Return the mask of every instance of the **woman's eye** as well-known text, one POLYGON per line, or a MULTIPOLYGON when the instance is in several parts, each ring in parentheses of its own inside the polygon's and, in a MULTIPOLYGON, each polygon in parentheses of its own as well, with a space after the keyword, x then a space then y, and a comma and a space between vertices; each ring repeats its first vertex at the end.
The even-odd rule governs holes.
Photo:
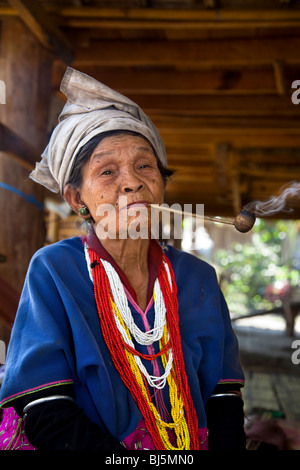
POLYGON ((144 164, 139 167, 141 168, 148 168, 151 166, 147 164, 144 164))
POLYGON ((105 171, 100 174, 103 175, 111 175, 112 173, 112 171, 110 170, 105 170, 105 171))

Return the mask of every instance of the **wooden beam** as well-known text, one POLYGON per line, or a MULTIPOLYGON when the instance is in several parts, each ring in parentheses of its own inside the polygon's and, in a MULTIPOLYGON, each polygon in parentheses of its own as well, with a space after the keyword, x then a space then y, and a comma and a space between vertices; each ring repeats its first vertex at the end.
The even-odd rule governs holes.
POLYGON ((77 49, 73 66, 79 69, 88 65, 99 66, 117 66, 121 67, 130 66, 169 66, 203 68, 220 66, 228 68, 235 66, 271 66, 276 60, 284 60, 286 64, 300 65, 300 37, 294 37, 291 44, 291 37, 280 37, 282 38, 234 39, 188 41, 163 41, 159 40, 155 41, 145 40, 141 41, 133 40, 122 41, 118 40, 112 41, 92 41, 89 47, 82 47, 77 49))
POLYGON ((228 143, 220 143, 216 146, 215 157, 215 166, 216 180, 218 187, 222 188, 226 188, 228 184, 228 174, 229 152, 229 148, 230 148, 228 143))
MULTIPOLYGON (((0 275, 16 290, 21 291, 30 259, 35 251, 44 244, 44 213, 41 209, 45 193, 44 187, 36 184, 29 178, 29 174, 36 162, 40 160, 40 153, 44 148, 47 138, 47 129, 49 106, 49 101, 51 94, 51 55, 37 40, 19 18, 6 18, 1 23, 1 78, 6 82, 7 104, 0 107, 0 178, 1 186, 0 209, 2 213, 6 212, 5 221, 1 226, 0 237, 1 254, 5 255, 7 261, 0 264, 0 275)), ((2 305, 8 313, 8 307, 4 294, 2 305)), ((13 308, 10 313, 15 314, 13 308)))
POLYGON ((291 28, 298 28, 300 24, 300 20, 295 19, 288 21, 276 21, 270 22, 269 20, 239 21, 207 21, 203 20, 193 21, 173 21, 155 20, 151 21, 127 19, 126 20, 87 18, 85 17, 79 18, 66 17, 63 21, 64 27, 76 29, 82 28, 106 30, 142 30, 149 30, 177 31, 181 32, 215 30, 233 30, 242 28, 253 29, 260 28, 264 29, 291 28))
POLYGON ((239 161, 239 154, 231 149, 230 148, 229 169, 228 167, 229 181, 229 185, 232 202, 233 212, 237 215, 242 209, 242 202, 241 193, 239 188, 240 184, 239 161))
MULTIPOLYGON (((221 95, 226 94, 249 95, 277 95, 277 89, 274 77, 274 72, 273 67, 244 68, 240 69, 224 70, 181 70, 174 71, 173 68, 148 69, 108 68, 101 67, 98 69, 92 65, 90 66, 81 67, 81 71, 125 95, 144 94, 150 95, 157 94, 178 95, 182 94, 189 95, 212 94, 221 95)), ((60 63, 54 67, 53 82, 53 88, 59 90, 60 83, 65 69, 60 63)))
MULTIPOLYGON (((174 127, 182 127, 183 122, 187 123, 183 127, 190 127, 191 123, 205 123, 198 128, 213 132, 217 131, 210 121, 218 123, 218 132, 222 132, 222 127, 226 133, 235 126, 225 124, 235 121, 237 132, 243 132, 243 128, 247 127, 248 132, 261 132, 263 128, 266 132, 272 133, 274 128, 287 132, 299 133, 299 124, 300 106, 294 105, 289 96, 282 97, 269 95, 220 95, 192 95, 178 94, 174 95, 156 94, 151 95, 132 92, 127 96, 140 106, 156 123, 168 123, 172 122, 174 127), (260 125, 254 124, 260 121, 260 125)), ((65 97, 59 91, 56 95, 65 103, 65 97)))
POLYGON ((228 143, 221 143, 216 146, 215 170, 216 176, 216 181, 218 189, 218 193, 230 195, 232 202, 233 212, 236 213, 240 212, 242 204, 241 203, 239 168, 238 162, 239 158, 239 154, 233 150, 228 143))
POLYGON ((273 65, 274 69, 275 80, 277 89, 279 95, 284 96, 286 93, 286 89, 284 73, 284 62, 282 61, 276 60, 273 65))
POLYGON ((32 147, 19 136, 14 132, 9 129, 4 125, 0 123, 0 152, 4 152, 9 155, 14 159, 24 166, 29 170, 32 170, 34 167, 36 162, 40 160, 40 153, 36 149, 32 147))
MULTIPOLYGON (((32 147, 39 150, 39 154, 44 150, 48 140, 48 129, 51 94, 52 64, 53 54, 42 46, 19 18, 6 18, 1 23, 1 38, 0 63, 1 79, 6 83, 6 105, 0 107, 0 123, 4 125, 12 132, 28 143, 28 148, 32 147)), ((32 152, 27 152, 24 158, 32 152)))
POLYGON ((292 116, 291 117, 285 116, 284 121, 281 116, 272 116, 271 114, 266 116, 219 116, 215 115, 209 116, 192 116, 182 115, 160 114, 153 112, 151 116, 153 120, 158 127, 167 129, 169 128, 176 132, 176 129, 199 129, 200 132, 206 129, 212 132, 219 133, 244 132, 245 129, 250 132, 254 132, 259 130, 268 134, 287 131, 292 133, 300 132, 300 120, 292 116))
MULTIPOLYGON (((75 29, 81 28, 106 29, 162 29, 166 31, 184 31, 197 30, 201 31, 214 30, 254 29, 299 28, 300 22, 300 15, 298 10, 294 9, 284 10, 280 9, 276 10, 267 9, 263 10, 224 10, 220 8, 212 10, 186 9, 158 9, 154 8, 144 9, 130 9, 87 7, 73 7, 65 8, 60 6, 46 5, 43 10, 48 13, 51 18, 58 18, 62 26, 75 29)), ((0 17, 15 16, 19 14, 14 8, 7 6, 0 6, 0 17)))
POLYGON ((68 40, 57 26, 52 18, 45 12, 40 3, 34 0, 8 0, 10 5, 12 6, 19 15, 21 19, 28 28, 44 47, 54 52, 61 60, 67 64, 71 63, 74 57, 71 46, 68 40))
POLYGON ((237 150, 242 150, 245 148, 260 148, 275 149, 279 147, 294 148, 300 147, 300 135, 299 131, 294 133, 280 132, 267 134, 258 130, 249 133, 247 129, 240 132, 235 132, 234 128, 230 133, 224 129, 222 133, 218 132, 205 132, 205 130, 195 129, 190 131, 187 129, 183 130, 177 129, 175 133, 173 129, 158 128, 167 149, 168 154, 174 151, 179 152, 188 154, 191 149, 194 153, 199 148, 208 145, 223 143, 225 138, 228 143, 237 150))
POLYGON ((280 164, 284 164, 286 170, 287 170, 294 165, 299 167, 300 157, 300 151, 299 147, 291 148, 285 148, 281 146, 274 148, 250 148, 246 145, 245 148, 240 151, 241 161, 244 161, 246 168, 251 163, 253 167, 259 168, 258 167, 274 165, 276 162, 276 167, 278 167, 277 163, 280 164))
POLYGON ((215 179, 215 174, 214 170, 212 166, 203 167, 199 167, 196 165, 192 167, 187 166, 183 160, 180 165, 172 166, 172 169, 175 169, 175 172, 171 180, 176 184, 182 184, 180 183, 189 184, 194 184, 192 183, 198 184, 203 182, 214 183, 215 179))
POLYGON ((13 7, 9 6, 2 6, 4 5, 0 6, 0 18, 11 17, 18 17, 19 15, 18 13, 13 7))
POLYGON ((270 165, 270 166, 263 169, 261 168, 251 168, 240 166, 239 172, 243 175, 250 176, 257 179, 265 179, 267 174, 269 179, 282 180, 283 182, 288 181, 294 180, 299 181, 300 179, 300 165, 298 165, 298 168, 291 169, 285 168, 277 169, 276 170, 274 166, 270 165))
POLYGON ((20 292, 7 282, 3 276, 0 276, 0 295, 1 299, 0 312, 0 319, 7 327, 11 328, 14 321, 18 306, 20 296, 20 292))
POLYGON ((102 8, 85 6, 79 7, 62 7, 57 4, 55 6, 51 5, 46 10, 64 19, 71 18, 86 18, 123 20, 126 21, 139 20, 151 22, 155 21, 176 22, 213 22, 220 25, 227 22, 233 22, 245 27, 245 22, 251 21, 260 23, 265 22, 267 27, 271 27, 274 22, 282 23, 300 20, 300 14, 299 10, 293 9, 286 10, 280 9, 257 9, 245 10, 241 9, 237 10, 227 10, 220 8, 211 10, 192 8, 183 9, 169 8, 102 8))
POLYGON ((148 96, 148 95, 131 94, 129 97, 145 110, 152 114, 170 115, 197 116, 221 116, 225 117, 242 116, 249 118, 254 117, 267 117, 271 116, 278 117, 299 117, 300 113, 300 107, 293 104, 290 97, 264 96, 231 96, 223 95, 222 97, 201 95, 190 96, 180 95, 173 96, 157 95, 148 96))

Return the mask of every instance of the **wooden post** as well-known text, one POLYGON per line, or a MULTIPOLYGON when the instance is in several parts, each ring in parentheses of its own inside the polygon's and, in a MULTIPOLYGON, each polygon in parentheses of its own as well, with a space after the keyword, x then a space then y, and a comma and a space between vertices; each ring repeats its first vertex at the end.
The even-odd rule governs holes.
POLYGON ((29 262, 34 252, 44 244, 44 212, 42 206, 44 195, 44 189, 29 179, 28 176, 32 168, 33 155, 28 155, 28 148, 33 147, 35 155, 40 156, 48 140, 47 130, 51 95, 51 85, 53 54, 44 48, 21 21, 15 18, 8 18, 3 20, 1 24, 0 51, 0 79, 5 83, 6 97, 5 104, 0 104, 0 123, 3 137, 6 128, 7 142, 0 142, 0 209, 1 219, 0 242, 0 254, 3 255, 0 265, 0 275, 11 287, 17 293, 21 292, 29 262), (24 153, 22 149, 22 142, 24 142, 24 153))
POLYGON ((15 132, 41 152, 47 141, 47 130, 51 93, 52 63, 54 58, 51 52, 45 49, 29 31, 25 25, 18 19, 7 18, 1 22, 0 78, 4 81, 6 90, 6 104, 0 106, 0 122, 15 132))

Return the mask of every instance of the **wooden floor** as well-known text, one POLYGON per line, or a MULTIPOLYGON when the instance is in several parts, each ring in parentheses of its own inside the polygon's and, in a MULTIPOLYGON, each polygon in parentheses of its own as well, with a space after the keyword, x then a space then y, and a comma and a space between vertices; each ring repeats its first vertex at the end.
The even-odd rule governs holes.
POLYGON ((294 364, 291 358, 294 351, 291 347, 294 340, 300 339, 297 335, 293 338, 288 337, 281 331, 275 331, 239 327, 235 329, 239 342, 241 360, 245 375, 245 385, 243 393, 246 421, 256 417, 269 420, 279 426, 279 431, 283 430, 287 438, 288 450, 300 450, 300 364, 294 364))
POLYGON ((270 373, 251 370, 246 370, 245 373, 246 384, 243 393, 246 414, 265 412, 273 413, 274 416, 281 417, 291 421, 299 422, 299 432, 300 430, 300 378, 294 375, 278 373, 270 373))

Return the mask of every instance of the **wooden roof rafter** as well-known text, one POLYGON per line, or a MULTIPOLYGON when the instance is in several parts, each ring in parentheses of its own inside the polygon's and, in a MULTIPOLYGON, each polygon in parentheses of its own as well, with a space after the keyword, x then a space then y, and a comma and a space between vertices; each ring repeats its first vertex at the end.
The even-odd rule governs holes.
MULTIPOLYGON (((32 0, 8 0, 10 5, 24 23, 44 47, 53 51, 57 57, 67 64, 72 62, 74 55, 69 41, 61 31, 54 21, 43 8, 39 2, 32 0)), ((0 16, 1 14, 1 8, 0 10, 0 16)))

